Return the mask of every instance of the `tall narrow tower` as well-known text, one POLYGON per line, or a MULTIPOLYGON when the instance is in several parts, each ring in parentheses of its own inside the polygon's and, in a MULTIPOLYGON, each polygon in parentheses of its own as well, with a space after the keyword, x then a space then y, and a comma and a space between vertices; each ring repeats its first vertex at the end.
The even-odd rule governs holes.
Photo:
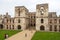
POLYGON ((28 11, 24 6, 16 6, 15 9, 15 29, 19 29, 23 30, 26 29, 26 24, 27 26, 26 19, 27 15, 26 15, 28 11))
POLYGON ((47 31, 48 29, 48 4, 38 4, 36 7, 36 30, 38 30, 47 31))

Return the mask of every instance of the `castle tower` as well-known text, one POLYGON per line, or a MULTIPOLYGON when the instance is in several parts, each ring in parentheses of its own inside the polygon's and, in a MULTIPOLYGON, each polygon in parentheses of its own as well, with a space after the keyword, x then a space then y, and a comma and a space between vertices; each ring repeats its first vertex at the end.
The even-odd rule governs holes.
POLYGON ((38 4, 36 7, 36 30, 47 31, 48 29, 48 4, 38 4))
POLYGON ((15 9, 15 29, 19 29, 23 30, 26 29, 27 25, 26 21, 28 20, 26 19, 28 10, 23 6, 16 6, 15 9))

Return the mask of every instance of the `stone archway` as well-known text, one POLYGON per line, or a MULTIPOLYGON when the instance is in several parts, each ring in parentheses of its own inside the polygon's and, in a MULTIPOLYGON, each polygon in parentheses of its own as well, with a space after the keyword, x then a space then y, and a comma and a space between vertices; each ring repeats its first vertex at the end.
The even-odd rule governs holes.
POLYGON ((40 30, 45 30, 45 28, 42 24, 40 27, 40 30))
POLYGON ((21 25, 18 25, 18 29, 21 29, 21 25))
POLYGON ((3 25, 1 23, 0 25, 0 29, 3 29, 3 25))

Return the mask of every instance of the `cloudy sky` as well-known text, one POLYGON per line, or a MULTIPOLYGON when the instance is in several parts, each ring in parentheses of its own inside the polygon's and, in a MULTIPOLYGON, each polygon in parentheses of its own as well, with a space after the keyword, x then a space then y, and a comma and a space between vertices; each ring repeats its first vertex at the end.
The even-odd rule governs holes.
POLYGON ((13 17, 15 12, 14 11, 15 6, 24 6, 28 9, 30 10, 28 11, 36 11, 36 4, 48 3, 49 7, 49 12, 54 11, 55 12, 56 10, 58 16, 60 13, 60 0, 0 0, 0 14, 4 15, 6 12, 10 12, 8 13, 13 17))

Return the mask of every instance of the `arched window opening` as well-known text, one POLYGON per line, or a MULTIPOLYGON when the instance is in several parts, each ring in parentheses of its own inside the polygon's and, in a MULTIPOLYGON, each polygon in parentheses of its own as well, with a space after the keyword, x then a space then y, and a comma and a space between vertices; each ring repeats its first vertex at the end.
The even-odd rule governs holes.
POLYGON ((44 23, 44 21, 45 20, 41 19, 41 23, 44 23))
POLYGON ((18 19, 18 23, 20 23, 20 19, 18 19))

